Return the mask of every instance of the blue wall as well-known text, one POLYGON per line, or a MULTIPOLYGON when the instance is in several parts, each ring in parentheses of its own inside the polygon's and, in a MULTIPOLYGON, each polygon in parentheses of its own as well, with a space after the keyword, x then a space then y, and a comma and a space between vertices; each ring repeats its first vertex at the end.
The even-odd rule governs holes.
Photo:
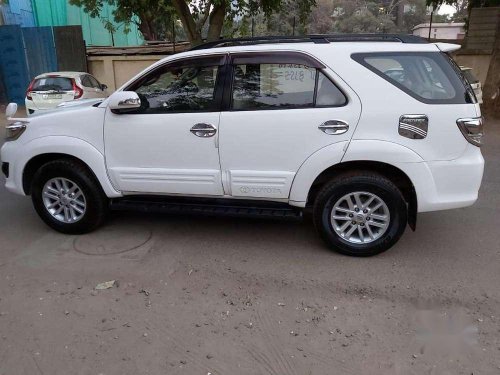
POLYGON ((9 3, 7 4, 0 5, 0 11, 3 17, 4 23, 8 25, 19 25, 25 27, 31 27, 36 26, 33 11, 31 0, 9 0, 9 3))

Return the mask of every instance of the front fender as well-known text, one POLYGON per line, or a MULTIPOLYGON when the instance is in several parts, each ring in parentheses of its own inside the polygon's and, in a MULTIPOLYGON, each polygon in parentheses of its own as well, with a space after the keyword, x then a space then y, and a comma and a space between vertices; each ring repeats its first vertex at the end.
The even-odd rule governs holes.
POLYGON ((114 188, 107 174, 105 163, 104 155, 89 143, 76 137, 62 136, 47 136, 34 139, 22 145, 14 163, 14 180, 16 186, 22 188, 23 184, 23 172, 28 162, 33 158, 39 155, 46 154, 64 154, 75 157, 83 162, 90 168, 97 178, 101 185, 106 195, 111 198, 121 196, 121 193, 114 188))

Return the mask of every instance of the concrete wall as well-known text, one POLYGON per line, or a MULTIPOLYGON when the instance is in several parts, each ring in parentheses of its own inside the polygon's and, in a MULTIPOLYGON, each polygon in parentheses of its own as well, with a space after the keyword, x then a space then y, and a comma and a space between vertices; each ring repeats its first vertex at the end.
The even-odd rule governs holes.
POLYGON ((136 55, 124 56, 116 55, 114 56, 88 56, 87 59, 89 72, 95 76, 100 82, 107 85, 110 93, 114 91, 138 73, 159 60, 166 56, 160 55, 136 55))
MULTIPOLYGON (((452 40, 463 39, 465 35, 464 23, 452 23, 444 24, 438 23, 432 25, 431 30, 431 39, 441 39, 452 40)), ((429 23, 425 24, 417 25, 413 30, 413 34, 424 38, 428 38, 429 34, 429 23)))

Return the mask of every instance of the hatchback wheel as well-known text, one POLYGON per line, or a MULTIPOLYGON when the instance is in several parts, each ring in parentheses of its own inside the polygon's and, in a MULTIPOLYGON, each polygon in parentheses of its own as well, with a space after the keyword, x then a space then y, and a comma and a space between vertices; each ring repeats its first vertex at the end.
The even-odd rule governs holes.
POLYGON ((315 225, 323 239, 335 250, 346 255, 359 256, 371 256, 387 250, 397 242, 404 231, 407 221, 407 209, 405 201, 400 191, 391 181, 380 175, 372 173, 357 172, 340 176, 327 183, 320 191, 315 201, 313 212, 315 225))
POLYGON ((35 209, 44 222, 54 229, 64 233, 77 234, 89 232, 97 227, 104 221, 108 208, 108 201, 95 177, 86 167, 72 160, 56 160, 43 165, 35 174, 32 185, 32 198, 35 209))

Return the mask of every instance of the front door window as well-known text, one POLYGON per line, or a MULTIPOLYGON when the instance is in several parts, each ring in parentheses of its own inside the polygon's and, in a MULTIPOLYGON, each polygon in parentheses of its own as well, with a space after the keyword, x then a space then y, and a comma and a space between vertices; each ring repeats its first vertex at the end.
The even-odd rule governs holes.
POLYGON ((215 92, 218 70, 218 66, 201 66, 193 64, 193 65, 176 66, 175 64, 159 70, 149 75, 139 82, 132 90, 138 94, 141 100, 141 113, 197 112, 217 110, 217 106, 215 92))

